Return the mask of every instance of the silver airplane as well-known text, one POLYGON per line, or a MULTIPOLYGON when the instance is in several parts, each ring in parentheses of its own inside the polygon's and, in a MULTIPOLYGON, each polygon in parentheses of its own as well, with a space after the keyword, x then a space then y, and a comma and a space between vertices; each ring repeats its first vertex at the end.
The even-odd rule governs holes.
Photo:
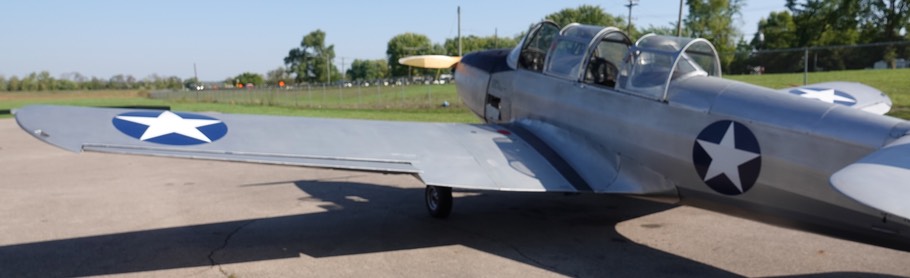
POLYGON ((449 124, 330 119, 54 106, 27 106, 14 112, 20 127, 41 140, 68 150, 221 160, 411 174, 426 184, 425 203, 430 215, 441 218, 449 216, 453 204, 452 189, 619 194, 691 206, 907 250, 910 233, 910 122, 884 115, 892 103, 883 93, 862 84, 842 82, 822 83, 779 91, 721 78, 720 60, 711 42, 701 39, 647 35, 634 42, 618 28, 572 24, 562 28, 547 20, 532 27, 515 49, 482 51, 446 61, 446 68, 456 62, 454 71, 458 94, 472 111, 485 120, 486 124, 449 124))

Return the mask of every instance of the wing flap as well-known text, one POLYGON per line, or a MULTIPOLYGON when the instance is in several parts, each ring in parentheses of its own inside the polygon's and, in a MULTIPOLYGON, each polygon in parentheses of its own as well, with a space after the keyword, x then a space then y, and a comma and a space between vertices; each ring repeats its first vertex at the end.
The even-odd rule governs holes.
POLYGON ((830 184, 842 193, 864 204, 890 214, 910 220, 910 186, 907 186, 907 182, 910 178, 910 136, 905 136, 883 148, 840 170, 831 176, 830 184))
POLYGON ((92 144, 86 144, 81 148, 85 151, 122 154, 129 154, 197 159, 220 160, 268 164, 301 166, 310 167, 369 171, 399 173, 420 173, 410 162, 402 161, 389 161, 332 157, 323 157, 299 155, 254 153, 221 151, 186 150, 182 149, 110 145, 92 144))
MULTIPOLYGON (((30 106, 17 110, 16 118, 21 127, 43 141, 71 151, 87 151, 233 161, 386 172, 416 174, 427 184, 461 188, 518 191, 542 191, 575 192, 579 191, 556 170, 545 157, 520 137, 505 131, 506 127, 490 125, 450 124, 327 119, 270 116, 200 113, 196 114, 223 122, 227 131, 223 136, 209 143, 186 145, 170 145, 132 135, 112 123, 118 116, 139 111, 155 115, 165 112, 149 110, 93 108, 60 106, 30 106)), ((184 117, 194 117, 191 113, 176 113, 184 117)))

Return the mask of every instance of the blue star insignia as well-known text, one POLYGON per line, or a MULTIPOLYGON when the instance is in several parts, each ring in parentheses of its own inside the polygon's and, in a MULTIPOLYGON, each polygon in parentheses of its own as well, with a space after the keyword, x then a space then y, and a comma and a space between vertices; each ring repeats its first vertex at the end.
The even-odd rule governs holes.
POLYGON ((722 174, 725 175, 740 193, 745 192, 741 181, 739 169, 740 166, 760 156, 759 154, 743 150, 736 148, 735 142, 734 123, 731 121, 721 141, 717 143, 701 140, 697 140, 698 144, 705 150, 712 159, 704 178, 704 181, 708 181, 722 174))
POLYGON ((223 137, 227 131, 227 126, 220 120, 206 116, 187 113, 176 113, 169 111, 144 111, 140 112, 132 112, 120 114, 113 119, 113 124, 117 129, 125 134, 143 141, 172 145, 190 145, 206 143, 210 143, 223 137))
POLYGON ((757 139, 748 127, 740 123, 729 120, 722 120, 713 123, 704 128, 697 136, 693 147, 693 164, 697 173, 704 183, 717 192, 726 195, 738 195, 746 193, 755 185, 761 172, 761 150, 757 139))
POLYGON ((857 101, 848 94, 831 89, 802 88, 799 88, 791 92, 805 98, 814 99, 824 102, 829 103, 836 103, 851 106, 855 104, 857 101))

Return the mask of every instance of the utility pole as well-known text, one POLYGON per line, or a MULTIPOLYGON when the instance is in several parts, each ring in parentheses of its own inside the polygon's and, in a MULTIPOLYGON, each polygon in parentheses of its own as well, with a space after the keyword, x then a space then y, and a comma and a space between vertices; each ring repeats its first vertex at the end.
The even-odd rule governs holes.
POLYGON ((196 83, 200 83, 199 82, 197 71, 196 63, 194 62, 193 66, 194 68, 194 77, 196 81, 196 83))
POLYGON ((804 71, 803 80, 804 85, 807 85, 808 83, 808 63, 809 49, 810 48, 806 47, 804 49, 804 62, 803 60, 804 66, 804 71))
POLYGON ((629 10, 628 14, 628 18, 627 33, 630 34, 631 34, 632 21, 632 7, 638 5, 638 0, 629 0, 629 3, 625 5, 628 9, 629 10))
POLYGON ((457 10, 458 32, 458 57, 462 56, 462 46, 461 27, 461 21, 460 17, 461 13, 460 6, 458 6, 457 10))
POLYGON ((683 10, 683 0, 680 0, 678 17, 677 26, 677 37, 681 37, 681 26, 683 10))

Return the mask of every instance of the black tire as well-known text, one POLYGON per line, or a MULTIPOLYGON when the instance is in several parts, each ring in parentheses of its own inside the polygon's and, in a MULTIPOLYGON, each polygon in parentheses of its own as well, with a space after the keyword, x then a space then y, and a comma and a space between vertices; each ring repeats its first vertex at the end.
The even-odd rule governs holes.
POLYGON ((425 203, 429 213, 432 217, 441 219, 448 217, 451 212, 453 201, 452 192, 452 188, 448 187, 433 186, 427 185, 425 192, 425 203))

